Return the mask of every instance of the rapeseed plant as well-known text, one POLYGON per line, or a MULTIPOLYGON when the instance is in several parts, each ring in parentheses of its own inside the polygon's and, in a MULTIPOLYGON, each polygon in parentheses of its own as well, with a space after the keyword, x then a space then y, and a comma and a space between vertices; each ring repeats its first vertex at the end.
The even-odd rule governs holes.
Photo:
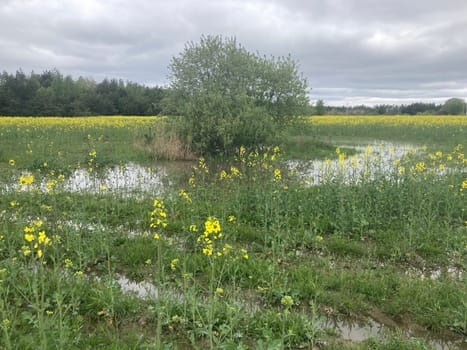
POLYGON ((153 202, 153 209, 150 213, 150 228, 154 230, 153 238, 157 240, 161 238, 161 232, 166 228, 168 224, 167 219, 167 213, 163 202, 160 198, 156 198, 153 202))

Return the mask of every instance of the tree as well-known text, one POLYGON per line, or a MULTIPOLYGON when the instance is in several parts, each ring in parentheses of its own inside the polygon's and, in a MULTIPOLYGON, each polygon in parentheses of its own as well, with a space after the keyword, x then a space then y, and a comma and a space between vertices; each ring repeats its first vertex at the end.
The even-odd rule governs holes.
POLYGON ((444 104, 442 109, 443 113, 445 113, 451 115, 456 115, 465 114, 466 112, 466 104, 464 100, 457 98, 452 98, 447 100, 444 104))
POLYGON ((224 38, 220 36, 202 36, 199 43, 189 42, 179 56, 173 57, 169 67, 171 79, 171 103, 166 104, 182 116, 176 127, 178 134, 191 148, 194 152, 202 154, 230 153, 240 146, 257 146, 265 143, 272 138, 278 128, 303 112, 308 104, 306 80, 299 75, 297 63, 289 57, 270 58, 249 52, 237 42, 235 38, 224 38))
POLYGON ((317 101, 315 109, 315 114, 318 115, 323 115, 325 114, 325 110, 324 101, 320 99, 320 100, 317 101))

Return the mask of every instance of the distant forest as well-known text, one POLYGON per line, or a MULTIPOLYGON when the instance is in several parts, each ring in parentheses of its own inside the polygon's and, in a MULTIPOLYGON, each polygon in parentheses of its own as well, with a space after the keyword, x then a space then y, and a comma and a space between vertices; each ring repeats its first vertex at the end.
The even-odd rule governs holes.
POLYGON ((95 115, 159 115, 162 111, 162 103, 166 90, 161 87, 148 87, 135 83, 112 79, 112 80, 105 79, 98 83, 92 79, 80 77, 76 81, 70 76, 64 76, 57 70, 44 71, 40 74, 32 73, 27 75, 19 69, 14 75, 3 72, 0 76, 0 115, 11 116, 72 116, 95 115))
POLYGON ((417 102, 406 105, 385 105, 367 106, 363 105, 347 107, 325 106, 323 114, 334 115, 432 115, 455 114, 462 114, 462 107, 453 111, 449 104, 441 104, 417 102))
MULTIPOLYGON (((169 97, 170 89, 166 87, 149 87, 136 83, 113 79, 105 79, 99 83, 92 79, 80 77, 74 80, 70 75, 64 76, 57 69, 45 71, 39 74, 35 73, 26 74, 20 69, 14 74, 10 74, 4 71, 0 76, 0 116, 63 116, 106 115, 170 115, 174 101, 169 97)), ((418 102, 406 105, 379 105, 372 107, 363 105, 359 106, 346 107, 326 106, 321 99, 314 105, 310 105, 305 114, 312 115, 392 115, 403 114, 407 115, 428 114, 465 114, 465 103, 458 99, 450 99, 443 104, 425 103, 418 102)))

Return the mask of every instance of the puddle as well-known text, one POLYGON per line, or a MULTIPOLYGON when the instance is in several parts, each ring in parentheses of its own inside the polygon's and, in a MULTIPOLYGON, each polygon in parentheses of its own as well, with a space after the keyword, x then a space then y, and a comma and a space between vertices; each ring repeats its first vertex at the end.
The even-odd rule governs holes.
POLYGON ((391 325, 387 325, 379 322, 373 319, 369 319, 361 322, 345 320, 337 318, 327 318, 325 325, 326 328, 331 328, 336 330, 341 339, 357 343, 362 342, 370 338, 383 338, 397 330, 404 336, 408 338, 418 338, 424 340, 432 347, 437 350, 462 349, 467 349, 467 341, 460 335, 452 333, 435 336, 424 328, 415 326, 402 327, 391 321, 391 325))
MULTIPOLYGON (((117 282, 121 288, 124 293, 131 294, 139 298, 143 299, 147 299, 158 298, 160 294, 160 290, 154 284, 144 281, 139 283, 129 280, 126 276, 122 275, 117 275, 117 282)), ((182 299, 176 298, 180 300, 182 299)))
MULTIPOLYGON (((396 331, 408 338, 418 338, 424 340, 432 347, 437 350, 462 349, 467 349, 467 341, 460 335, 450 332, 437 336, 422 327, 412 326, 402 326, 385 316, 380 316, 384 321, 379 322, 372 318, 365 321, 351 321, 338 318, 328 317, 322 327, 335 329, 338 335, 341 339, 357 343, 362 342, 370 338, 382 338, 396 331)), ((141 299, 154 298, 158 298, 161 294, 160 289, 153 284, 145 281, 139 283, 132 281, 123 275, 116 275, 116 280, 124 293, 131 294, 141 299)), ((237 301, 235 303, 241 308, 254 312, 261 312, 261 306, 257 303, 244 303, 237 301)), ((184 301, 184 295, 171 290, 171 291, 164 291, 164 295, 179 301, 184 301)))
MULTIPOLYGON (((118 273, 115 277, 117 282, 120 286, 123 293, 130 294, 142 299, 147 299, 158 298, 161 293, 160 289, 152 283, 144 281, 138 283, 129 279, 125 276, 118 273)), ((234 303, 240 309, 246 310, 249 312, 261 312, 261 305, 255 301, 246 301, 243 297, 241 302, 240 300, 235 300, 234 303)), ((183 302, 185 298, 183 294, 172 289, 172 290, 164 290, 164 296, 178 301, 183 302)), ((204 296, 199 296, 197 297, 205 303, 209 303, 208 297, 204 296)))
POLYGON ((45 193, 50 191, 50 183, 53 183, 53 189, 65 192, 98 193, 130 194, 135 192, 159 194, 163 192, 166 187, 171 185, 166 166, 150 167, 146 167, 133 163, 129 163, 123 166, 113 166, 99 172, 90 172, 86 169, 77 169, 69 177, 59 181, 46 177, 39 182, 35 179, 30 172, 23 172, 20 176, 32 176, 34 182, 28 185, 20 184, 17 180, 12 184, 1 184, 0 193, 32 191, 39 191, 45 193))
POLYGON ((343 145, 340 147, 350 147, 356 149, 359 153, 346 158, 331 160, 315 160, 307 162, 299 161, 289 161, 288 163, 290 168, 296 168, 298 176, 302 178, 308 185, 317 185, 338 180, 340 182, 350 184, 358 184, 362 179, 371 180, 381 176, 390 177, 395 170, 394 162, 399 159, 410 153, 416 152, 414 146, 403 144, 383 143, 381 144, 371 144, 367 146, 349 146, 343 145))
POLYGON ((100 174, 91 173, 84 169, 78 169, 63 183, 63 191, 78 192, 89 192, 93 193, 100 192, 113 192, 117 193, 137 191, 142 192, 153 192, 160 193, 164 188, 163 179, 167 178, 166 169, 161 167, 156 169, 144 167, 133 163, 129 163, 124 166, 117 166, 106 169, 104 173, 100 174))
POLYGON ((405 271, 405 274, 409 276, 417 277, 421 279, 426 279, 437 280, 445 277, 456 280, 461 281, 464 279, 464 274, 465 270, 463 268, 456 266, 449 266, 445 267, 429 268, 423 270, 414 268, 410 268, 405 271))

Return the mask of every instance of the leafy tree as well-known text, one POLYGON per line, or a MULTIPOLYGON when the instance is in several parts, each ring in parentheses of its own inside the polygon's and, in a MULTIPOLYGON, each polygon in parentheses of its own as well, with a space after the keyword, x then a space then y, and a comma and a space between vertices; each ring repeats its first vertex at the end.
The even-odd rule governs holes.
POLYGON ((315 109, 315 114, 318 115, 323 115, 325 114, 325 110, 324 101, 320 99, 320 100, 317 101, 315 109))
POLYGON ((281 58, 269 58, 248 52, 245 48, 238 44, 235 38, 224 38, 220 36, 202 36, 199 43, 189 42, 181 54, 173 58, 169 67, 171 75, 171 87, 170 102, 165 105, 173 111, 182 116, 176 128, 179 135, 194 151, 201 154, 230 153, 241 145, 250 146, 263 144, 273 137, 280 126, 285 124, 305 110, 308 104, 306 80, 299 75, 297 63, 289 57, 281 58))
POLYGON ((451 115, 456 115, 465 114, 466 112, 466 104, 464 100, 457 98, 452 98, 447 100, 444 104, 442 109, 443 113, 445 113, 451 115))

